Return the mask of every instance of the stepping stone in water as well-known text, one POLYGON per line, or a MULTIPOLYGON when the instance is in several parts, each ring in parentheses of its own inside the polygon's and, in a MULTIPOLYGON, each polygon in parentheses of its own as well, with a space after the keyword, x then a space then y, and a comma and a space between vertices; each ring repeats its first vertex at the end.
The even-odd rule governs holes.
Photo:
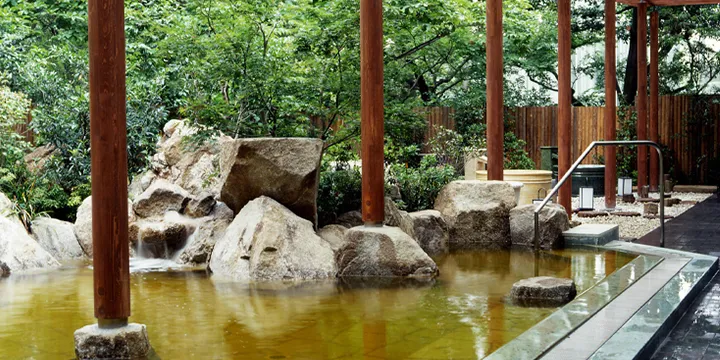
POLYGON ((524 279, 514 283, 509 295, 513 303, 523 306, 558 306, 563 305, 573 300, 577 293, 574 281, 570 279, 543 276, 524 279))

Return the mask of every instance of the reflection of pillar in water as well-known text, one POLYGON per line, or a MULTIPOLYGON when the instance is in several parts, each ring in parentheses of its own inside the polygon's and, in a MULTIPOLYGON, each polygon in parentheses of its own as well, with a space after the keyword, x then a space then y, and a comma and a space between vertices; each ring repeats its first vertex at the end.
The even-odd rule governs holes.
POLYGON ((387 358, 386 353, 386 320, 377 320, 375 321, 370 321, 363 324, 363 353, 365 357, 374 359, 381 358, 387 358), (372 357, 366 356, 372 352, 372 357))
POLYGON ((616 253, 613 251, 608 251, 606 252, 605 253, 605 276, 608 276, 615 271, 617 266, 616 261, 616 253))
POLYGON ((488 311, 489 316, 488 335, 488 344, 487 355, 495 351, 504 344, 505 334, 504 319, 505 321, 505 303, 501 297, 494 297, 487 300, 490 304, 488 311))
POLYGON ((570 256, 569 261, 567 261, 567 266, 564 271, 564 275, 563 277, 571 279, 573 278, 572 269, 572 264, 575 258, 570 256))

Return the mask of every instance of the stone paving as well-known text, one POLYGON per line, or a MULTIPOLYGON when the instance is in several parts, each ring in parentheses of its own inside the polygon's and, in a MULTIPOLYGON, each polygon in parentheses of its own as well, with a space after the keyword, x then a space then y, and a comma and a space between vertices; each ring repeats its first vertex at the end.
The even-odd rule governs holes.
MULTIPOLYGON (((720 359, 720 275, 716 275, 691 306, 686 313, 654 355, 652 359, 720 359)), ((675 249, 706 254, 716 256, 720 256, 720 200, 717 195, 713 196, 675 219, 666 223, 666 247, 675 249)), ((659 245, 659 230, 655 230, 637 241, 649 245, 659 245)))

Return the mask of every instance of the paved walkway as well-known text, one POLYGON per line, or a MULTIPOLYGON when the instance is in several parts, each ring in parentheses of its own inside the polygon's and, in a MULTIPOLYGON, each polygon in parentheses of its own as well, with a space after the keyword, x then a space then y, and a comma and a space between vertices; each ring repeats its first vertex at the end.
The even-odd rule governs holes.
MULTIPOLYGON (((716 275, 691 306, 672 332, 654 355, 652 359, 720 359, 720 275, 716 275)), ((720 199, 715 195, 684 213, 666 224, 666 247, 675 249, 720 256, 720 199)), ((655 230, 637 241, 638 243, 659 246, 659 230, 655 230)))

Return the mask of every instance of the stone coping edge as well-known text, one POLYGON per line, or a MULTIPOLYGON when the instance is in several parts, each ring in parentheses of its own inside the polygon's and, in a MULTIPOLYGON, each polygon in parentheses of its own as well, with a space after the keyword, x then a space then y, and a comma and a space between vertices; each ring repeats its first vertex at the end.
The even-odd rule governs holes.
MULTIPOLYGON (((593 286, 577 296, 574 300, 559 309, 514 339, 504 345, 484 359, 512 359, 516 360, 529 359, 535 359, 541 356, 566 337, 614 299, 630 286, 660 263, 665 257, 649 254, 640 254, 640 255, 593 286)), ((635 254, 636 252, 624 249, 607 249, 635 254)))
POLYGON ((690 306, 701 291, 706 287, 718 270, 718 258, 711 256, 670 249, 660 248, 638 244, 615 242, 607 246, 613 248, 617 247, 648 254, 663 254, 667 257, 691 257, 691 261, 665 284, 661 290, 656 293, 613 335, 602 345, 595 352, 589 359, 645 359, 650 358, 690 306), (688 281, 692 285, 687 287, 688 281))

